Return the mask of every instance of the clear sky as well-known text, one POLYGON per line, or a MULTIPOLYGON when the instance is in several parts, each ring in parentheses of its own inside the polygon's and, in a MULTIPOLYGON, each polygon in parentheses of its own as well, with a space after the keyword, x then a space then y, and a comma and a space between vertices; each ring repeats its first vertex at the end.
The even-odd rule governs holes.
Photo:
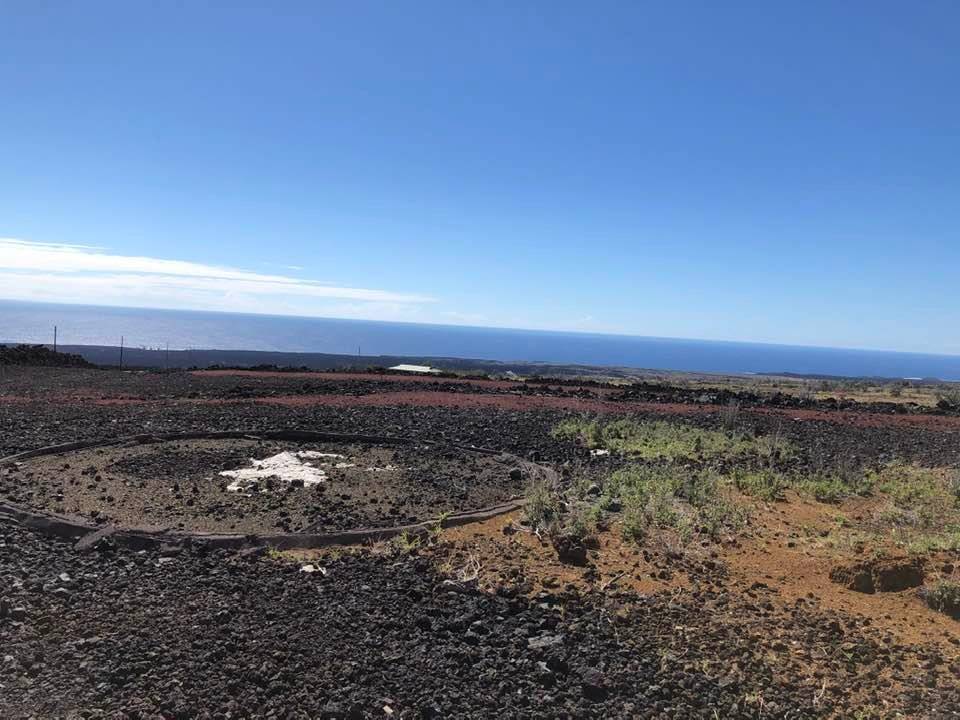
POLYGON ((425 2, 57 2, 13 0, 0 6, 0 239, 0 298, 245 311, 960 353, 960 2, 425 2))

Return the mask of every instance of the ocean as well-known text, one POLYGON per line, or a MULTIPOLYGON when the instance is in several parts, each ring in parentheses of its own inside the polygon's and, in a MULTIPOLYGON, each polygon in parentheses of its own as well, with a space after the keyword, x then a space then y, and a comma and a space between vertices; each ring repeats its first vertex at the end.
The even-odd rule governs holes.
POLYGON ((791 373, 821 375, 960 380, 960 356, 614 335, 485 328, 336 319, 33 303, 0 300, 0 342, 52 343, 53 325, 57 325, 60 345, 119 345, 123 335, 126 347, 239 350, 464 358, 504 361, 527 361, 718 373, 791 373))

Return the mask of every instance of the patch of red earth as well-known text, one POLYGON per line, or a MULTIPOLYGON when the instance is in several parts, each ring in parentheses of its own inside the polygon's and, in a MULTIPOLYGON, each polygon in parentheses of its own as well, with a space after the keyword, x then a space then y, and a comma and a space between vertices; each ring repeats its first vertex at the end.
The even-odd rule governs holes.
MULTIPOLYGON (((466 408, 494 408, 508 410, 562 410, 606 414, 620 414, 638 412, 680 416, 691 416, 720 412, 721 406, 678 403, 630 402, 563 396, 511 393, 482 395, 439 391, 372 392, 366 395, 297 395, 242 399, 179 398, 172 403, 215 404, 253 402, 298 407, 323 405, 336 407, 401 405, 466 408)), ((747 413, 785 417, 794 421, 815 421, 863 427, 917 427, 935 431, 960 432, 960 416, 886 414, 850 411, 758 407, 744 408, 747 413)), ((170 401, 127 397, 87 397, 75 395, 46 396, 42 398, 8 395, 0 395, 0 403, 60 402, 99 405, 130 405, 162 403, 170 401)), ((390 378, 387 382, 397 381, 436 382, 434 378, 395 376, 379 376, 338 374, 330 376, 330 380, 354 377, 364 379, 390 378)), ((474 381, 455 379, 456 383, 499 383, 499 381, 474 381)), ((519 384, 506 382, 500 384, 514 390, 519 384)), ((204 373, 220 372, 234 374, 245 371, 197 371, 204 373)), ((294 376, 298 373, 271 373, 275 375, 294 376)), ((315 377, 311 372, 299 375, 315 377)), ((264 376, 270 373, 250 373, 264 376)))
POLYGON ((49 395, 32 397, 22 396, 0 395, 0 404, 56 403, 61 404, 87 404, 104 406, 121 405, 138 405, 155 403, 159 401, 133 397, 90 397, 75 395, 49 395))
MULTIPOLYGON (((214 377, 230 376, 260 378, 307 378, 319 381, 339 382, 346 380, 356 380, 389 383, 415 383, 437 385, 447 384, 464 385, 511 391, 525 389, 534 391, 541 387, 559 387, 561 383, 527 383, 519 381, 478 379, 459 377, 452 378, 429 375, 403 374, 384 374, 337 372, 294 372, 235 370, 192 370, 190 375, 214 377)), ((591 393, 602 396, 622 391, 622 388, 573 385, 564 385, 564 389, 570 392, 574 392, 586 389, 591 393)))
POLYGON ((390 383, 398 382, 432 384, 441 383, 473 385, 495 389, 515 389, 524 385, 520 382, 462 378, 445 378, 432 375, 400 374, 344 373, 259 371, 248 370, 196 370, 190 374, 202 377, 218 377, 229 376, 263 378, 307 378, 315 380, 336 382, 347 380, 355 380, 390 383))
MULTIPOLYGON (((953 431, 960 429, 960 417, 956 416, 935 415, 889 414, 851 411, 845 410, 835 411, 807 409, 775 408, 759 407, 761 408, 745 408, 745 412, 785 416, 798 421, 818 421, 834 423, 842 423, 862 427, 914 426, 932 430, 953 431)), ((714 411, 718 410, 718 406, 700 406, 704 408, 710 407, 714 411)))
MULTIPOLYGON (((603 413, 616 412, 628 412, 639 408, 641 404, 609 402, 597 399, 585 399, 550 396, 536 396, 513 394, 472 394, 445 392, 423 392, 402 391, 367 394, 359 396, 347 395, 300 395, 254 398, 253 402, 284 405, 293 407, 319 405, 328 405, 337 407, 360 406, 385 406, 402 405, 467 408, 493 408, 511 410, 561 409, 603 413)), ((653 403, 652 407, 663 407, 653 403)))

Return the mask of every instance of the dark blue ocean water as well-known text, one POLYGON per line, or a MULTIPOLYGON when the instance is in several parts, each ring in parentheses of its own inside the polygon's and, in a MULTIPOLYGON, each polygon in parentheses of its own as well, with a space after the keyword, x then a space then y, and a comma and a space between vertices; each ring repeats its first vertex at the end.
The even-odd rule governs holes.
POLYGON ((398 355, 471 358, 507 361, 537 361, 723 373, 784 372, 852 376, 923 377, 960 380, 960 356, 954 356, 626 336, 499 329, 314 318, 46 304, 0 301, 0 342, 51 343, 53 325, 59 327, 59 342, 64 345, 118 345, 122 334, 128 347, 187 349, 219 349, 333 353, 375 355, 398 355))

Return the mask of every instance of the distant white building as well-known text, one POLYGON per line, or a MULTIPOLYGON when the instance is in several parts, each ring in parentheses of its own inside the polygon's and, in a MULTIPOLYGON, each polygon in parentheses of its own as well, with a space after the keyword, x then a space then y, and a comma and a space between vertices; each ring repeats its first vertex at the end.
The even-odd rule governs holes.
POLYGON ((441 372, 440 370, 429 367, 431 366, 426 366, 406 364, 400 364, 387 369, 393 371, 424 374, 437 374, 441 372))

